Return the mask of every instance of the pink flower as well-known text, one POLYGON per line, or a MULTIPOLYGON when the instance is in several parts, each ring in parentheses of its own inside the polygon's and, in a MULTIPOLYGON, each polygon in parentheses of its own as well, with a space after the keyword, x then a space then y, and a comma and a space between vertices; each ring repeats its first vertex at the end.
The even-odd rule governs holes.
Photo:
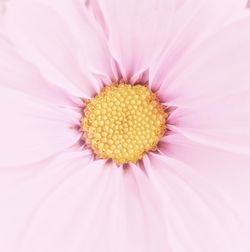
MULTIPOLYGON (((5 252, 133 252, 250 252, 250 218, 250 183, 250 17, 245 8, 247 0, 209 0, 205 1, 185 0, 93 0, 86 6, 83 1, 12 0, 8 2, 7 11, 0 21, 0 180, 0 251, 5 252), (115 162, 94 155, 94 143, 82 122, 89 103, 82 103, 88 98, 91 102, 96 95, 103 94, 103 86, 122 82, 129 84, 142 84, 156 93, 161 103, 157 108, 167 108, 167 129, 157 144, 157 149, 145 152, 140 161, 119 165, 115 162)), ((114 105, 107 116, 116 115, 119 105, 114 105)), ((133 112, 141 116, 140 103, 137 111, 133 112)), ((146 131, 142 130, 137 135, 142 137, 146 131)), ((149 119, 144 125, 154 125, 149 119)), ((131 104, 141 100, 131 99, 131 104)))

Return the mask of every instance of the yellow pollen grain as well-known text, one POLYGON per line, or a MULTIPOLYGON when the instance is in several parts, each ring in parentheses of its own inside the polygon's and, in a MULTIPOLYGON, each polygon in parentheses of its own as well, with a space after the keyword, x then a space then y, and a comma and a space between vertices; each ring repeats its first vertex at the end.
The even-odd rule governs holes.
POLYGON ((98 158, 105 159, 111 159, 118 164, 122 164, 132 162, 134 163, 141 159, 144 153, 150 151, 157 149, 157 145, 160 139, 164 134, 166 127, 166 122, 167 114, 164 108, 160 103, 156 95, 151 90, 144 86, 140 85, 132 85, 121 83, 123 84, 114 84, 104 87, 99 94, 95 96, 92 100, 86 102, 83 117, 81 121, 81 128, 84 133, 84 137, 87 144, 94 152, 98 158))

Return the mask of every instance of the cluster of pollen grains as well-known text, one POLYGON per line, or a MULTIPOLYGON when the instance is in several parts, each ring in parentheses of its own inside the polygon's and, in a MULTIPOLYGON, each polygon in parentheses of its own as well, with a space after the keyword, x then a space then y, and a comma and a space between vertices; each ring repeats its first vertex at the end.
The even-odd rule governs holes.
POLYGON ((158 142, 165 132, 167 115, 164 108, 158 100, 156 95, 146 87, 141 85, 117 84, 113 84, 103 88, 100 93, 91 100, 86 102, 83 117, 81 121, 81 125, 85 140, 87 144, 99 158, 106 159, 111 159, 118 164, 122 164, 132 162, 136 162, 142 158, 143 153, 153 150, 156 150, 158 142))

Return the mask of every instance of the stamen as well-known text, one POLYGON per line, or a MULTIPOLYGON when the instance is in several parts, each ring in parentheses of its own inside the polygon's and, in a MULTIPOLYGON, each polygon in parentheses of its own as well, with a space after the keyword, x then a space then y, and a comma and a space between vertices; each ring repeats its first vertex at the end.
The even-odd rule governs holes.
POLYGON ((107 86, 101 90, 100 94, 96 95, 93 99, 87 102, 84 111, 84 115, 81 121, 81 125, 87 145, 93 150, 97 157, 104 159, 111 159, 118 164, 122 164, 132 162, 134 163, 141 159, 144 153, 149 151, 156 150, 158 142, 165 132, 167 114, 164 107, 160 103, 156 95, 146 87, 141 85, 117 84, 112 84, 111 86, 107 86))

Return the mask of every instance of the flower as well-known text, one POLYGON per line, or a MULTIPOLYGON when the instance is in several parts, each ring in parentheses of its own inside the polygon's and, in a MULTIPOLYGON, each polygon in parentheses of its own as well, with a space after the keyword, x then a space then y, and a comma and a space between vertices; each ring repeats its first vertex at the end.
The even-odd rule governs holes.
MULTIPOLYGON (((83 1, 18 0, 8 2, 7 11, 0 21, 0 121, 0 251, 35 252, 110 252, 114 251, 159 252, 223 252, 249 252, 250 218, 249 178, 250 174, 250 18, 245 8, 247 0, 208 1, 182 0, 91 0, 86 7, 83 1), (112 145, 122 151, 113 137, 103 157, 103 145, 95 145, 95 139, 104 140, 95 133, 102 133, 102 125, 115 130, 109 126, 123 116, 119 109, 129 98, 132 106, 121 111, 135 115, 127 126, 136 130, 146 124, 151 134, 156 124, 151 124, 153 118, 160 126, 152 144, 143 155, 139 154, 130 163, 110 155, 112 145), (149 113, 149 120, 144 120, 149 110, 149 105, 156 114, 149 113), (99 107, 93 113, 92 104, 96 102, 99 107), (113 110, 103 113, 105 105, 113 110), (137 86, 142 90, 140 94, 133 88, 137 86), (124 101, 117 99, 117 91, 124 101)), ((138 134, 131 130, 133 138, 127 138, 127 131, 119 131, 124 139, 129 139, 135 144, 143 140, 145 131, 142 127, 138 134)), ((139 150, 133 145, 127 149, 139 150)))

